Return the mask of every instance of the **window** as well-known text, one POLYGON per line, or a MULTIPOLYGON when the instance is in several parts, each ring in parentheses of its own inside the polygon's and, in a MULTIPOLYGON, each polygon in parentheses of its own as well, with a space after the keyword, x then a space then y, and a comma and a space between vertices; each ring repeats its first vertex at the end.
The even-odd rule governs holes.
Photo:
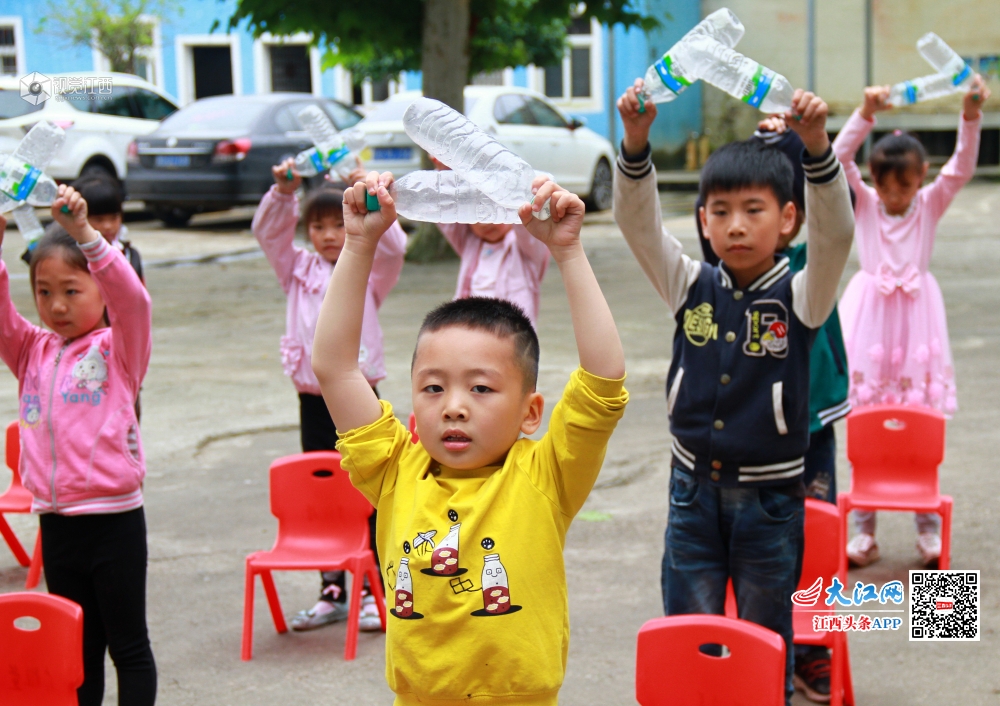
POLYGON ((0 17, 0 75, 17 76, 25 72, 24 51, 22 33, 22 19, 18 16, 0 17))
POLYGON ((284 105, 275 113, 274 121, 278 132, 282 133, 302 131, 302 128, 298 120, 297 115, 308 106, 315 104, 311 102, 297 102, 284 105))
POLYGON ((13 89, 0 89, 0 119, 4 119, 17 117, 41 110, 45 103, 34 105, 20 97, 20 88, 13 89))
POLYGON ((529 102, 532 98, 519 94, 507 94, 497 98, 494 108, 494 117, 500 125, 536 125, 538 122, 529 102))
POLYGON ((550 106, 538 99, 529 97, 527 102, 531 111, 535 118, 537 124, 546 127, 553 127, 566 128, 567 124, 561 115, 550 106))
MULTIPOLYGON (((151 45, 136 48, 134 75, 146 80, 164 90, 162 38, 160 26, 160 20, 156 15, 144 14, 139 17, 138 21, 150 28, 151 45)), ((111 71, 111 64, 107 57, 96 48, 96 41, 92 48, 93 71, 104 74, 111 71)), ((96 40, 96 29, 92 33, 96 40)))
POLYGON ((139 115, 131 100, 134 88, 126 86, 113 86, 111 97, 91 94, 96 100, 91 101, 92 105, 90 112, 111 116, 130 117, 138 117, 139 115))
POLYGON ((363 118, 360 114, 334 101, 323 101, 322 106, 325 110, 338 130, 345 130, 357 124, 363 118))
POLYGON ((133 99, 141 117, 150 120, 161 120, 176 111, 178 108, 169 101, 147 89, 135 88, 133 91, 133 99))
POLYGON ((303 44, 293 44, 287 45, 275 44, 269 46, 271 75, 271 90, 277 92, 297 92, 310 93, 312 89, 312 79, 308 46, 303 44))
POLYGON ((600 73, 599 69, 601 32, 600 25, 595 21, 584 18, 574 18, 567 29, 567 49, 563 59, 560 63, 538 69, 538 87, 543 94, 559 103, 588 103, 598 100, 600 96, 600 73))

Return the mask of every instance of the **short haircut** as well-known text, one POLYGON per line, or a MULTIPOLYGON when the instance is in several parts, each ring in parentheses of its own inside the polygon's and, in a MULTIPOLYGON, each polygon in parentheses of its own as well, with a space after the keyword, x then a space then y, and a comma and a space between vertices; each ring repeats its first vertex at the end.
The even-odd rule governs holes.
POLYGON ((779 150, 755 140, 751 139, 727 144, 715 151, 706 162, 702 170, 699 191, 701 202, 708 208, 711 193, 735 191, 746 188, 769 188, 776 198, 780 208, 794 199, 794 171, 789 159, 779 150))
POLYGON ((301 217, 306 226, 325 217, 335 215, 343 216, 343 202, 344 192, 340 189, 323 186, 308 193, 302 205, 301 210, 301 217))
POLYGON ((517 364, 523 374, 523 387, 526 392, 536 389, 540 351, 537 335, 530 321, 521 308, 507 300, 485 297, 469 297, 451 301, 437 307, 427 314, 418 333, 418 339, 425 332, 434 332, 444 328, 454 326, 489 332, 500 338, 513 337, 514 350, 517 364))
POLYGON ((909 133, 901 131, 896 131, 883 136, 874 144, 869 161, 870 170, 874 180, 878 183, 890 172, 894 173, 898 181, 908 181, 908 172, 915 171, 919 174, 921 168, 926 159, 926 153, 924 147, 918 139, 909 133))
POLYGON ((67 264, 73 268, 89 273, 87 259, 75 240, 57 223, 53 222, 46 228, 45 232, 31 251, 31 255, 29 263, 29 275, 33 297, 36 291, 35 284, 37 267, 43 260, 58 254, 67 264))
POLYGON ((108 177, 95 175, 82 177, 74 182, 73 186, 87 203, 87 209, 88 215, 98 216, 105 215, 122 214, 124 198, 121 187, 117 182, 108 177))

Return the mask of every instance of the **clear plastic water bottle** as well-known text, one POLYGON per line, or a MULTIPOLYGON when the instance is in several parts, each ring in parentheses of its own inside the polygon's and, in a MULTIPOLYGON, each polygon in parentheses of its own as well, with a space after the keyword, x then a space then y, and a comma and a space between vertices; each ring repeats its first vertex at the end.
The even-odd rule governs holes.
POLYGON ((698 78, 690 74, 690 67, 685 66, 682 57, 682 46, 697 36, 706 36, 730 48, 735 47, 744 34, 744 27, 738 18, 728 8, 722 8, 707 16, 687 33, 658 60, 648 68, 644 78, 644 89, 641 95, 640 112, 644 112, 644 101, 650 99, 657 103, 669 102, 673 100, 698 78))
POLYGON ((40 121, 22 139, 13 153, 5 158, 0 166, 0 212, 5 213, 13 210, 19 206, 22 201, 34 206, 48 206, 57 198, 57 186, 54 180, 41 172, 60 150, 65 140, 65 133, 63 129, 47 121, 40 121))
POLYGON ((734 50, 708 37, 697 37, 686 43, 683 49, 684 59, 694 76, 767 113, 781 113, 790 109, 794 90, 786 78, 734 50))
POLYGON ((895 107, 900 107, 947 96, 964 90, 953 83, 954 75, 946 73, 937 73, 897 83, 891 87, 887 103, 895 107))
MULTIPOLYGON (((407 108, 403 118, 404 128, 414 142, 451 169, 476 189, 501 206, 515 211, 521 204, 532 201, 531 186, 536 173, 528 163, 481 130, 463 115, 442 103, 422 96, 416 100, 407 108)), ((536 214, 537 218, 544 220, 540 214, 536 214)))
POLYGON ((412 220, 441 223, 492 223, 517 224, 521 222, 516 209, 507 208, 493 201, 454 171, 421 170, 408 173, 393 184, 392 195, 395 201, 397 213, 412 220))
POLYGON ((364 147, 364 136, 357 131, 338 132, 326 114, 317 105, 310 105, 299 112, 297 117, 302 128, 311 138, 315 146, 297 155, 295 159, 295 169, 304 177, 314 176, 328 169, 346 181, 356 165, 353 155, 364 147))
POLYGON ((13 217, 19 231, 27 246, 29 252, 34 249, 38 241, 44 233, 44 229, 35 212, 34 207, 25 202, 22 202, 10 212, 13 217))
POLYGON ((934 68, 936 72, 949 75, 957 92, 967 90, 968 85, 974 80, 974 73, 968 63, 939 37, 933 32, 929 32, 918 40, 917 49, 926 61, 934 68))

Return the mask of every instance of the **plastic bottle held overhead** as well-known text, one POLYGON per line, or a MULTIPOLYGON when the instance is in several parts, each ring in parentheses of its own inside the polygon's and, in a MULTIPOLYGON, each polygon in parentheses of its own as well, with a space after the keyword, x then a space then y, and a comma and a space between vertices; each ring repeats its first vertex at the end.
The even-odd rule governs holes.
POLYGON ((299 112, 297 117, 302 128, 310 137, 316 147, 301 153, 295 158, 295 168, 303 176, 313 176, 328 169, 338 175, 341 179, 346 180, 356 165, 353 159, 348 159, 352 154, 351 150, 325 113, 317 105, 310 105, 299 112))
POLYGON ((33 207, 22 201, 19 205, 10 212, 26 245, 29 252, 34 249, 38 241, 44 233, 44 229, 35 212, 33 207))
POLYGON ((65 133, 63 129, 47 121, 40 121, 28 132, 18 145, 13 154, 5 158, 0 166, 0 191, 6 198, 0 206, 0 212, 10 211, 17 206, 17 202, 26 201, 35 206, 48 206, 57 198, 57 186, 53 180, 42 172, 61 148, 65 140, 65 133))
POLYGON ((697 79, 690 74, 680 57, 682 45, 697 36, 706 36, 730 48, 735 47, 744 34, 744 27, 734 13, 727 8, 721 8, 707 16, 686 34, 657 61, 648 68, 644 78, 644 90, 642 91, 639 112, 645 112, 644 101, 651 99, 657 103, 669 102, 673 100, 697 79))
POLYGON ((974 80, 974 74, 969 64, 937 35, 933 32, 929 32, 918 40, 917 49, 923 57, 937 72, 949 75, 957 92, 965 89, 974 80))
POLYGON ((531 188, 535 173, 528 163, 481 130, 463 115, 438 101, 422 97, 414 101, 406 110, 403 119, 406 132, 418 145, 457 173, 474 187, 503 207, 515 209, 532 199, 531 188))
POLYGON ((685 46, 686 61, 690 61, 690 67, 695 76, 752 106, 768 113, 784 112, 790 110, 794 90, 786 78, 738 52, 707 37, 696 37, 685 46))
POLYGON ((500 223, 517 224, 521 222, 516 209, 507 208, 495 202, 453 171, 420 170, 408 173, 393 184, 392 191, 397 213, 411 220, 440 223, 500 223))
POLYGON ((929 75, 898 83, 891 87, 887 103, 895 107, 900 107, 951 95, 962 90, 954 84, 952 74, 938 73, 929 75))

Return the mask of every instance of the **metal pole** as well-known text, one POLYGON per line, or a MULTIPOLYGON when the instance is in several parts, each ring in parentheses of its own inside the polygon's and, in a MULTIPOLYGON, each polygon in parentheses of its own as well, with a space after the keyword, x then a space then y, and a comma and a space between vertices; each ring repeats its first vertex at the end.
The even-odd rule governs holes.
POLYGON ((816 88, 815 81, 815 0, 807 0, 807 90, 815 92, 816 88))
MULTIPOLYGON (((872 4, 873 0, 865 0, 865 88, 874 84, 873 72, 873 19, 872 4)), ((864 143, 864 159, 866 162, 871 153, 872 145, 872 137, 870 132, 864 143)))
POLYGON ((608 83, 607 87, 608 95, 608 101, 609 139, 612 145, 612 149, 617 150, 618 146, 618 142, 616 138, 616 119, 617 115, 616 104, 615 75, 615 50, 614 25, 608 25, 608 47, 607 51, 608 63, 608 83))

